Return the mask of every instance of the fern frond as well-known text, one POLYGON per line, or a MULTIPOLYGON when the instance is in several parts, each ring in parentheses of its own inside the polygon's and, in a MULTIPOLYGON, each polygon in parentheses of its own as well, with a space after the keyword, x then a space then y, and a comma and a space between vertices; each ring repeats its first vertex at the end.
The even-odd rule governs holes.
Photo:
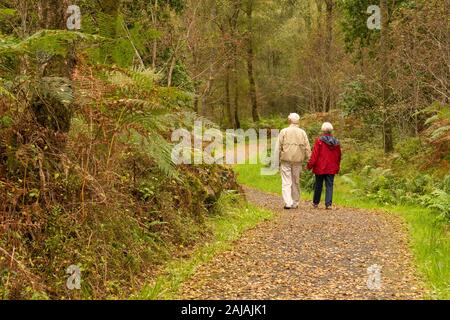
POLYGON ((97 42, 105 40, 102 37, 78 32, 63 30, 41 30, 31 36, 21 41, 15 38, 9 37, 0 37, 0 55, 8 55, 20 53, 29 53, 44 52, 49 55, 59 55, 66 56, 68 48, 67 43, 76 41, 93 42, 97 42))
POLYGON ((6 19, 10 17, 14 17, 16 15, 17 11, 18 10, 7 8, 0 8, 0 19, 6 19))
POLYGON ((18 39, 11 37, 7 37, 0 35, 0 59, 14 54, 18 54, 22 52, 23 48, 20 47, 20 43, 18 39))
POLYGON ((113 71, 108 73, 108 80, 111 84, 121 88, 125 88, 128 87, 133 86, 134 83, 130 76, 123 72, 117 71, 119 70, 115 70, 113 71))
POLYGON ((150 157, 154 160, 158 167, 162 172, 168 176, 173 177, 177 177, 177 172, 174 167, 172 159, 172 145, 167 142, 163 137, 157 134, 153 134, 150 136, 148 136, 146 140, 147 144, 146 149, 150 157))
POLYGON ((141 67, 135 67, 131 70, 130 71, 130 75, 134 82, 136 86, 137 86, 143 90, 150 92, 153 89, 154 85, 158 78, 157 74, 153 70, 149 68, 145 69, 141 67))
POLYGON ((446 134, 450 131, 450 126, 446 125, 448 126, 443 126, 438 128, 432 132, 431 136, 431 140, 433 141, 437 140, 446 134))
POLYGON ((174 166, 171 155, 172 149, 172 145, 164 139, 161 135, 154 131, 150 131, 147 136, 144 136, 140 133, 135 130, 131 130, 131 138, 128 143, 132 143, 136 148, 136 149, 143 153, 154 161, 159 170, 166 175, 173 178, 177 178, 177 172, 174 166))
POLYGON ((162 106, 150 101, 142 99, 125 98, 121 99, 110 99, 104 102, 108 105, 116 105, 128 107, 129 111, 137 112, 143 114, 151 114, 151 112, 155 111, 168 110, 163 106, 162 106))
POLYGON ((17 100, 14 94, 12 93, 2 85, 2 84, 4 80, 1 77, 0 80, 0 96, 2 96, 13 100, 17 100))
POLYGON ((425 121, 425 125, 429 125, 439 120, 439 116, 437 115, 435 115, 429 118, 425 121))

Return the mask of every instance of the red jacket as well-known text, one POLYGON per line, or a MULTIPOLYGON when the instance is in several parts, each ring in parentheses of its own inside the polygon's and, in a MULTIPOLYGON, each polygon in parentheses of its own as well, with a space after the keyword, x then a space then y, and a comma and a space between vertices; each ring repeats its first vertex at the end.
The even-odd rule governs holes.
POLYGON ((340 142, 334 137, 330 134, 325 134, 317 139, 315 143, 311 158, 308 164, 308 169, 312 169, 314 174, 319 175, 331 174, 334 175, 338 174, 340 172, 341 154, 341 149, 340 142))

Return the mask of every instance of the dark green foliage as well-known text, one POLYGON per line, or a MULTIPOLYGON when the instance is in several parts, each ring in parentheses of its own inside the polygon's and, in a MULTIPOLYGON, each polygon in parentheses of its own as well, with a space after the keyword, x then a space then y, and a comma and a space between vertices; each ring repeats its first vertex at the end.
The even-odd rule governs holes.
POLYGON ((177 87, 189 92, 194 92, 194 85, 186 69, 186 67, 181 61, 177 61, 175 65, 174 71, 172 77, 172 82, 173 86, 177 87))
POLYGON ((170 6, 172 8, 179 14, 184 10, 186 4, 186 0, 162 0, 161 2, 166 4, 170 6))
POLYGON ((425 145, 421 139, 417 138, 406 139, 397 146, 395 154, 389 159, 384 158, 382 150, 371 150, 366 146, 361 148, 344 150, 343 171, 343 180, 352 187, 353 191, 361 196, 373 199, 382 204, 410 204, 421 205, 434 209, 439 216, 445 219, 450 219, 450 196, 447 185, 449 178, 440 176, 436 168, 425 168, 421 163, 425 160, 429 147, 425 145))
MULTIPOLYGON (((371 5, 379 5, 379 1, 367 0, 338 0, 337 3, 343 13, 343 17, 341 20, 342 28, 347 50, 353 52, 359 49, 372 46, 379 38, 380 34, 379 30, 370 30, 367 26, 367 22, 369 15, 367 12, 367 8, 371 5)), ((414 3, 414 1, 406 0, 388 0, 389 15, 392 15, 392 11, 401 6, 408 5, 408 3, 414 3)))
POLYGON ((302 172, 300 181, 301 189, 302 190, 303 190, 310 193, 314 191, 315 189, 315 177, 313 173, 309 170, 302 172))
POLYGON ((344 17, 342 20, 342 27, 347 50, 352 51, 361 47, 367 47, 379 37, 379 32, 370 30, 367 27, 367 19, 370 17, 367 13, 367 9, 370 5, 379 4, 371 0, 342 0, 337 2, 342 10, 344 17))
POLYGON ((368 124, 379 124, 381 120, 376 108, 376 102, 374 98, 368 93, 369 91, 365 84, 362 78, 359 78, 354 81, 352 81, 346 84, 345 90, 340 97, 339 104, 342 109, 347 116, 355 116, 363 119, 368 124))

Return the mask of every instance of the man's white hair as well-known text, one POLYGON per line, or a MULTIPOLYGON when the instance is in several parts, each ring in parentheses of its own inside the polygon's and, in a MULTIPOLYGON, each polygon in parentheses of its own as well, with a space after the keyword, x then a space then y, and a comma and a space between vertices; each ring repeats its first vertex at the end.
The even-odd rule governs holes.
POLYGON ((294 124, 298 124, 300 120, 300 116, 296 113, 291 113, 288 118, 290 122, 294 124))
POLYGON ((334 129, 332 124, 329 122, 325 122, 324 124, 323 122, 322 128, 322 132, 327 132, 331 133, 334 129))

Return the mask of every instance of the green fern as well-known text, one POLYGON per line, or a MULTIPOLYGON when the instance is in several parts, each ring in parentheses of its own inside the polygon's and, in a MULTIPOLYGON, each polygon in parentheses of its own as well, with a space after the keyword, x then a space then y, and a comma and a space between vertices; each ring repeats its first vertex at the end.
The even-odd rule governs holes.
POLYGON ((431 137, 430 137, 432 141, 435 141, 439 139, 449 132, 450 130, 450 126, 446 125, 438 128, 432 132, 431 137))
POLYGON ((7 8, 0 8, 0 18, 1 20, 6 19, 10 17, 14 17, 16 15, 17 11, 18 10, 7 8))
POLYGON ((172 145, 159 134, 156 132, 151 132, 149 131, 147 136, 145 136, 141 133, 135 130, 131 130, 131 134, 127 142, 135 146, 135 149, 146 156, 150 157, 155 163, 159 170, 164 174, 172 178, 178 178, 177 172, 174 166, 171 156, 172 145))
POLYGON ((3 83, 4 83, 4 81, 1 77, 0 79, 0 96, 6 97, 13 100, 16 100, 16 98, 14 94, 12 93, 6 88, 5 87, 3 83))
POLYGON ((0 34, 0 61, 1 61, 10 56, 15 54, 19 54, 23 52, 23 48, 19 45, 21 43, 20 42, 17 38, 4 36, 0 34))
POLYGON ((443 190, 435 189, 432 193, 421 197, 422 204, 431 209, 433 209, 440 213, 442 218, 450 219, 450 195, 443 190))
POLYGON ((97 42, 104 41, 104 38, 94 35, 71 31, 63 30, 40 30, 31 36, 22 40, 12 37, 0 37, 0 56, 10 56, 16 54, 22 54, 35 55, 40 52, 49 55, 57 55, 66 56, 68 51, 67 43, 72 43, 76 41, 81 42, 97 42))

